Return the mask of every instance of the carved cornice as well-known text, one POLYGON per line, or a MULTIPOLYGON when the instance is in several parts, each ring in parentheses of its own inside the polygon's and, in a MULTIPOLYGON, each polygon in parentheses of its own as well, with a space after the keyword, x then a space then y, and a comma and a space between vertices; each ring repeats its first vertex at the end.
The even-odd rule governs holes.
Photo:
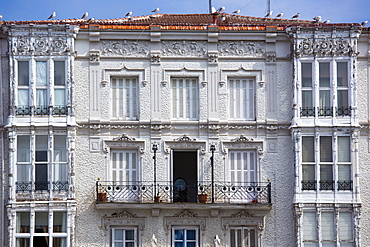
POLYGON ((12 37, 11 40, 12 47, 11 50, 12 55, 67 55, 71 50, 70 44, 67 41, 67 37, 45 37, 41 36, 37 37, 24 36, 20 37, 12 37))
POLYGON ((197 140, 195 138, 193 139, 188 136, 190 135, 185 134, 184 135, 178 138, 174 139, 174 141, 179 142, 193 142, 197 140))
POLYGON ((310 56, 348 56, 357 55, 357 53, 354 45, 349 42, 349 40, 342 37, 340 38, 328 38, 306 38, 297 42, 297 49, 295 52, 295 57, 310 56))
POLYGON ((126 149, 135 149, 139 150, 140 154, 142 154, 144 153, 145 141, 136 140, 135 138, 130 137, 126 134, 122 134, 122 136, 115 138, 112 140, 105 140, 104 143, 104 150, 102 150, 106 153, 109 153, 111 148, 126 149))
POLYGON ((260 57, 264 56, 265 52, 265 42, 261 41, 260 42, 256 41, 257 42, 247 41, 220 41, 218 44, 218 48, 219 56, 233 56, 254 57, 260 57))
POLYGON ((176 214, 172 217, 165 216, 164 219, 164 228, 167 232, 168 231, 170 230, 172 225, 191 226, 196 226, 198 225, 201 231, 205 231, 206 229, 206 217, 201 217, 186 210, 178 214, 176 214))
POLYGON ((244 135, 240 135, 240 137, 234 139, 231 141, 238 142, 250 142, 255 140, 253 138, 249 138, 244 135))
POLYGON ((230 141, 225 141, 221 142, 222 147, 222 151, 225 155, 227 154, 229 149, 241 150, 246 149, 253 149, 258 151, 256 152, 260 155, 264 154, 263 153, 263 141, 256 141, 252 138, 248 138, 243 135, 241 135, 241 136, 237 138, 230 141))
POLYGON ((164 56, 179 56, 198 57, 203 57, 206 55, 207 51, 207 42, 205 41, 197 41, 185 40, 183 41, 162 41, 162 46, 161 55, 164 56))
POLYGON ((239 213, 231 215, 231 217, 222 217, 221 219, 222 229, 228 232, 230 225, 234 226, 253 225, 257 226, 257 227, 259 231, 263 231, 265 227, 265 222, 264 217, 266 216, 255 216, 244 211, 239 212, 239 213))
POLYGON ((130 137, 125 133, 123 134, 119 137, 113 139, 113 141, 135 141, 135 138, 131 137, 130 137))
POLYGON ((104 40, 101 42, 102 48, 102 55, 107 56, 117 56, 138 57, 147 57, 149 54, 149 47, 148 42, 144 41, 139 41, 117 40, 104 40))
POLYGON ((105 234, 107 234, 107 232, 110 228, 112 226, 134 226, 138 227, 140 231, 144 231, 145 229, 145 218, 143 217, 137 217, 137 216, 126 211, 124 211, 118 214, 112 214, 112 216, 108 217, 106 216, 102 218, 102 226, 105 231, 106 231, 105 234))

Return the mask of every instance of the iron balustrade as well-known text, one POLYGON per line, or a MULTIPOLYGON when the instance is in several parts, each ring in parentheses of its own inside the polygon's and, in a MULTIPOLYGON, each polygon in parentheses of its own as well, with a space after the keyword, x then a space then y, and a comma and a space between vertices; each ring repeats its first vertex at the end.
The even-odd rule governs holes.
POLYGON ((340 190, 352 190, 352 181, 350 180, 348 181, 337 181, 337 189, 340 190))
POLYGON ((336 116, 351 116, 351 112, 352 108, 350 107, 336 107, 336 116))
MULTIPOLYGON (((34 185, 34 190, 37 191, 49 191, 50 186, 50 182, 48 181, 42 181, 32 182, 28 181, 26 182, 16 182, 16 192, 20 192, 31 191, 33 190, 32 185, 33 183, 34 185)), ((55 181, 53 182, 52 183, 52 190, 55 191, 67 191, 68 189, 68 181, 55 181)))
POLYGON ((333 116, 333 111, 332 107, 318 107, 318 115, 321 116, 333 116))
POLYGON ((300 115, 303 116, 315 116, 315 108, 313 107, 301 107, 300 110, 300 115))
MULTIPOLYGON (((319 189, 322 190, 335 190, 335 188, 338 190, 352 190, 352 180, 340 181, 336 181, 336 182, 331 180, 327 181, 324 180, 320 181, 319 182, 319 189), (336 183, 336 187, 335 185, 336 183)), ((317 180, 302 180, 301 185, 302 183, 302 190, 316 190, 317 188, 317 180)))
POLYGON ((53 106, 52 110, 52 114, 55 115, 67 115, 67 106, 53 106))
POLYGON ((45 105, 37 105, 39 106, 35 106, 34 113, 36 115, 48 115, 49 113, 49 107, 45 105))
POLYGON ((29 106, 17 106, 16 109, 16 115, 31 115, 31 107, 29 106))
POLYGON ((157 181, 156 186, 153 181, 120 182, 110 181, 102 181, 98 180, 96 183, 96 191, 97 201, 119 202, 136 203, 153 203, 155 199, 155 196, 159 197, 157 202, 173 203, 180 202, 198 202, 197 195, 204 194, 208 194, 207 203, 212 203, 212 187, 214 190, 214 203, 271 203, 271 183, 255 182, 248 183, 236 182, 214 182, 213 187, 211 182, 199 182, 195 185, 174 185, 173 182, 165 181, 157 181), (156 188, 156 194, 154 188, 156 188))

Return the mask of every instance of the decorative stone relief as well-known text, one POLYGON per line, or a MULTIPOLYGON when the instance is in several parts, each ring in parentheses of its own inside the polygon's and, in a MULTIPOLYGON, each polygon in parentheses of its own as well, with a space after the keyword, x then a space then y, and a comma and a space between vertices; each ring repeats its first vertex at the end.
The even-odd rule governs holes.
POLYGON ((265 42, 259 42, 239 41, 220 41, 218 44, 218 51, 220 56, 236 56, 255 57, 262 57, 265 53, 265 42))
POLYGON ((207 42, 205 41, 189 41, 185 40, 183 41, 162 41, 162 48, 161 52, 162 56, 181 56, 198 57, 202 57, 206 55, 207 49, 207 42))
POLYGON ((258 154, 261 156, 263 153, 263 142, 261 141, 255 141, 254 139, 245 137, 246 136, 241 135, 240 137, 232 140, 228 142, 221 142, 222 146, 222 151, 225 155, 227 154, 229 149, 241 150, 242 149, 253 149, 257 150, 258 154))
POLYGON ((145 218, 143 217, 137 217, 137 216, 126 211, 124 211, 120 213, 114 213, 110 216, 109 217, 105 216, 102 218, 102 227, 106 232, 107 233, 111 226, 115 226, 119 225, 124 226, 137 226, 141 232, 145 230, 145 218))
POLYGON ((154 64, 159 64, 161 60, 161 58, 159 54, 151 54, 151 63, 154 64))
POLYGON ((109 56, 119 56, 140 57, 147 57, 149 54, 148 42, 143 41, 115 40, 109 41, 111 40, 105 40, 101 42, 102 46, 102 55, 109 56))
POLYGON ((232 140, 232 141, 237 142, 250 142, 254 140, 253 138, 249 138, 244 135, 241 135, 241 136, 232 140))
POLYGON ((276 61, 276 54, 266 54, 266 62, 271 63, 277 62, 276 61))
POLYGON ((113 141, 135 141, 135 138, 130 137, 125 133, 123 134, 119 137, 113 139, 113 141))
POLYGON ((49 55, 53 53, 60 54, 64 54, 70 52, 71 48, 69 46, 67 42, 67 37, 12 37, 12 51, 13 55, 27 55, 31 54, 40 55, 49 55))
POLYGON ((170 230, 172 225, 191 226, 197 225, 199 226, 201 231, 205 231, 206 229, 206 217, 200 217, 186 210, 178 214, 176 214, 172 217, 169 217, 165 216, 164 219, 164 228, 167 232, 168 231, 170 230))
POLYGON ((312 39, 306 38, 298 42, 297 49, 295 52, 296 57, 305 56, 349 56, 353 54, 357 55, 354 48, 347 39, 341 38, 320 38, 312 39))
POLYGON ((170 153, 170 149, 185 149, 200 150, 200 151, 201 154, 205 153, 206 147, 206 142, 204 141, 196 141, 196 139, 191 139, 187 134, 183 135, 183 136, 173 140, 174 141, 165 141, 165 151, 168 155, 170 153))
POLYGON ((184 134, 184 135, 176 139, 174 139, 174 141, 179 142, 193 142, 197 140, 195 139, 190 138, 187 134, 184 134))
POLYGON ((224 217, 221 219, 222 229, 228 232, 230 225, 235 226, 249 225, 253 225, 258 226, 259 231, 263 231, 265 227, 264 218, 264 216, 256 216, 252 215, 247 212, 242 211, 236 214, 231 215, 231 217, 224 217))
POLYGON ((99 64, 100 60, 100 51, 90 51, 90 63, 95 64, 99 64))
POLYGON ((139 150, 140 154, 143 154, 144 152, 145 142, 143 141, 139 141, 134 138, 127 136, 127 134, 122 134, 122 136, 115 138, 112 140, 108 140, 104 141, 104 151, 105 153, 109 153, 110 149, 120 148, 123 149, 135 149, 139 150))
POLYGON ((218 62, 218 54, 208 54, 208 62, 211 64, 217 64, 218 62))

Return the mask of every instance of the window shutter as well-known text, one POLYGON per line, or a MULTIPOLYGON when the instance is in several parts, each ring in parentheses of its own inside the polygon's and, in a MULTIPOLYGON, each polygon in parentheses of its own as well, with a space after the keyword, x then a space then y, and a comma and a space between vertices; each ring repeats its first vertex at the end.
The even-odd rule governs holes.
POLYGON ((322 236, 322 240, 333 240, 335 239, 334 222, 334 213, 330 212, 322 212, 321 215, 321 226, 322 236))
POLYGON ((304 240, 317 240, 316 213, 314 212, 304 212, 303 215, 303 236, 304 240))

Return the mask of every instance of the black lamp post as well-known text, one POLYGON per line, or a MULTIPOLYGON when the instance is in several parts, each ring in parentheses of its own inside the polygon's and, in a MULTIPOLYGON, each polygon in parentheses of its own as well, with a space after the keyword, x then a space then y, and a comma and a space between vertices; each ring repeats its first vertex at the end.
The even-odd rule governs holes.
POLYGON ((154 152, 153 158, 154 162, 154 198, 157 194, 156 187, 156 152, 158 151, 158 147, 157 143, 153 143, 152 147, 152 151, 154 152))
POLYGON ((214 153, 216 149, 214 144, 211 144, 210 146, 210 150, 212 154, 211 159, 211 182, 212 184, 211 183, 212 193, 212 203, 214 203, 214 153))

